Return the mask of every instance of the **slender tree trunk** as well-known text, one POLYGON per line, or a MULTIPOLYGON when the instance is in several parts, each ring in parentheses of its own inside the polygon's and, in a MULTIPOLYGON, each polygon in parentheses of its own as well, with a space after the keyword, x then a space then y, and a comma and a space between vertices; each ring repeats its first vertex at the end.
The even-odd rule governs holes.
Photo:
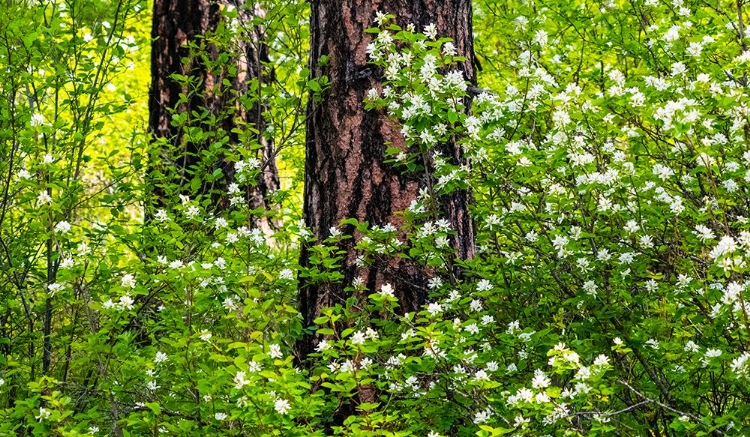
MULTIPOLYGON (((310 70, 315 77, 328 76, 331 86, 322 102, 308 105, 304 203, 305 221, 318 241, 330 236, 330 228, 339 224, 342 219, 353 218, 380 226, 391 223, 397 226, 402 223, 397 213, 406 209, 417 196, 420 188, 419 179, 404 177, 399 171, 384 163, 386 141, 403 144, 399 129, 381 112, 365 112, 363 101, 366 91, 378 84, 378 74, 368 63, 366 48, 372 39, 364 30, 373 26, 376 11, 394 14, 398 25, 415 24, 419 30, 432 22, 436 25, 440 36, 452 37, 458 52, 467 56, 463 71, 467 80, 475 82, 473 51, 471 0, 312 0, 310 70), (321 62, 321 56, 327 56, 326 62, 321 62)), ((345 301, 343 289, 360 277, 370 291, 377 290, 384 282, 395 286, 401 312, 415 311, 426 301, 428 272, 416 263, 397 259, 386 261, 364 269, 356 265, 357 253, 352 249, 358 239, 355 233, 355 239, 345 240, 343 248, 348 251, 340 267, 345 279, 338 283, 301 283, 299 300, 305 326, 310 326, 322 309, 345 301)), ((471 193, 459 192, 441 199, 444 215, 451 223, 457 234, 452 242, 458 256, 465 259, 472 257, 474 229, 467 208, 471 193)), ((298 345, 300 358, 304 359, 313 350, 318 339, 308 335, 298 345)), ((456 165, 464 162, 459 148, 452 144, 442 150, 456 165)), ((310 267, 310 252, 308 246, 302 248, 301 265, 310 267)), ((343 232, 353 232, 351 227, 343 232)))
MULTIPOLYGON (((263 102, 263 83, 272 80, 272 75, 265 67, 268 58, 263 29, 251 24, 254 14, 262 14, 261 10, 247 10, 242 0, 154 0, 152 39, 151 85, 149 103, 149 126, 155 138, 167 138, 172 150, 161 150, 161 166, 152 167, 151 172, 171 168, 175 178, 169 181, 187 188, 201 163, 200 152, 207 150, 210 143, 220 139, 221 134, 229 137, 228 147, 238 146, 239 138, 234 129, 238 128, 237 119, 249 123, 260 132, 256 138, 261 147, 257 153, 263 164, 263 170, 257 181, 257 186, 247 191, 246 197, 252 208, 267 207, 267 195, 280 187, 273 140, 264 135, 266 125, 263 114, 267 108, 263 102), (216 31, 221 19, 220 7, 238 7, 242 37, 223 47, 218 47, 211 43, 204 43, 209 58, 214 62, 224 48, 231 48, 237 74, 229 74, 229 64, 210 70, 202 59, 192 57, 187 44, 201 41, 198 37, 216 31), (171 124, 173 111, 192 117, 193 111, 200 112, 207 111, 218 120, 213 126, 194 122, 205 130, 221 133, 203 143, 186 140, 184 129, 171 124), (173 73, 193 78, 197 89, 188 89, 172 78, 173 73), (180 101, 180 93, 188 96, 187 101, 180 101), (246 108, 246 101, 252 101, 250 107, 246 108)), ((224 175, 223 181, 210 183, 203 180, 198 194, 211 194, 217 209, 226 207, 229 199, 222 195, 233 180, 234 172, 232 163, 220 156, 213 168, 203 169, 209 173, 220 167, 224 175)), ((166 204, 166 191, 157 183, 154 188, 156 204, 166 204)), ((190 192, 184 188, 180 194, 190 192)))
MULTIPOLYGON (((269 203, 269 195, 280 188, 279 172, 275 157, 276 151, 274 145, 273 137, 266 134, 267 124, 264 114, 269 108, 264 99, 263 87, 274 81, 274 71, 266 66, 269 62, 268 46, 266 42, 265 28, 258 26, 253 26, 249 24, 255 16, 265 18, 265 12, 255 5, 252 11, 245 9, 241 9, 240 16, 245 24, 243 27, 245 42, 241 43, 243 55, 240 59, 240 75, 238 79, 238 91, 242 94, 249 96, 253 99, 253 106, 243 114, 243 118, 246 122, 251 123, 258 132, 257 140, 260 146, 259 155, 263 163, 262 171, 258 177, 256 188, 249 191, 248 195, 251 208, 255 209, 262 208, 268 210, 275 207, 269 203)), ((255 220, 254 225, 264 231, 268 235, 275 228, 279 227, 280 223, 261 218, 255 220)), ((243 0, 230 0, 239 8, 243 0)))

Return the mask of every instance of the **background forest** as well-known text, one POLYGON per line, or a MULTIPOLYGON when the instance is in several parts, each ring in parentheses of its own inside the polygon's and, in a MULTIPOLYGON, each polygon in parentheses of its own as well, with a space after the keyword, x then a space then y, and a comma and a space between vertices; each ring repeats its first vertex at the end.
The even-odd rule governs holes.
POLYGON ((747 14, 745 0, 466 0, 405 2, 394 0, 185 0, 5 0, 0 17, 0 420, 2 436, 325 436, 742 436, 750 434, 750 325, 747 278, 750 273, 750 151, 747 14))

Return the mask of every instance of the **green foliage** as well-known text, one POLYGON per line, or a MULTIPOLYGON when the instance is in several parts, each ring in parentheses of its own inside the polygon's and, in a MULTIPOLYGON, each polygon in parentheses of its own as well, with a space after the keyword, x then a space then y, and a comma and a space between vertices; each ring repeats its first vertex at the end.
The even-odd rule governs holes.
MULTIPOLYGON (((403 213, 403 224, 374 225, 347 219, 317 243, 299 219, 305 108, 326 97, 328 79, 311 80, 304 66, 308 37, 305 2, 272 2, 260 5, 266 17, 227 7, 218 30, 190 43, 185 62, 199 62, 228 79, 212 91, 233 103, 220 110, 175 111, 172 122, 191 142, 203 144, 197 164, 179 174, 145 175, 160 153, 176 153, 168 139, 149 143, 143 128, 145 84, 126 72, 144 70, 146 5, 133 1, 11 2, 0 20, 0 90, 0 411, 0 435, 265 435, 450 436, 746 435, 750 427, 747 278, 750 242, 747 62, 743 3, 690 1, 516 2, 480 1, 475 6, 476 50, 483 68, 478 91, 468 86, 457 66, 466 59, 431 27, 399 29, 385 13, 376 15, 368 53, 384 82, 367 93, 367 110, 385 111, 403 128, 383 159, 421 183, 420 197, 403 213), (417 312, 402 314, 392 285, 368 291, 360 280, 346 285, 350 297, 322 310, 312 326, 303 326, 297 310, 298 279, 323 284, 345 279, 339 270, 343 257, 355 257, 361 267, 412 259, 433 278, 422 286, 430 301, 417 312), (264 28, 274 80, 249 83, 247 95, 232 88, 238 54, 234 45, 253 25, 264 28), (473 193, 472 215, 477 226, 477 253, 472 260, 456 260, 452 244, 457 235, 439 209, 441 197, 466 188, 473 193), (261 137, 274 141, 284 183, 263 208, 253 208, 244 200, 269 157, 259 155, 261 137), (261 100, 265 130, 234 120, 236 107, 251 107, 261 100), (308 362, 298 362, 296 341, 315 330, 323 339, 308 362), (310 267, 298 266, 298 245, 311 244, 310 267), (471 165, 458 165, 445 151, 456 143, 471 165), (231 168, 236 187, 204 192, 204 183, 221 187, 228 177, 231 168), (154 180, 166 195, 157 209, 151 204, 154 180), (219 209, 213 202, 218 194, 234 199, 219 209), (341 248, 353 239, 353 253, 341 248)), ((175 75, 187 100, 203 91, 194 77, 175 75)))

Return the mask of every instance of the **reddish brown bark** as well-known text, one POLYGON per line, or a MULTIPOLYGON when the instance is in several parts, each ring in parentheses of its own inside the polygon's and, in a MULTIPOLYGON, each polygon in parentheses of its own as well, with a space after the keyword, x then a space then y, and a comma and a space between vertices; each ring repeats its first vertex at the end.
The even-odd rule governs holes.
MULTIPOLYGON (((182 59, 190 54, 186 44, 190 41, 195 41, 197 36, 214 29, 219 20, 219 9, 218 4, 203 0, 180 1, 172 0, 155 0, 153 10, 151 60, 151 83, 149 103, 149 127, 156 138, 170 138, 177 144, 181 143, 182 133, 179 129, 171 126, 171 110, 177 106, 179 95, 183 90, 182 86, 172 79, 171 75, 175 73, 195 76, 205 85, 207 79, 205 70, 200 64, 189 66, 183 64, 182 59)), ((197 107, 196 102, 191 104, 179 108, 185 110, 189 106, 197 107)))
MULTIPOLYGON (((308 106, 304 204, 305 221, 318 241, 327 238, 331 227, 339 224, 342 219, 353 218, 375 225, 400 224, 398 212, 405 210, 418 193, 419 179, 402 176, 400 171, 384 163, 385 141, 401 142, 399 130, 382 112, 365 111, 363 101, 366 92, 378 84, 378 72, 368 64, 366 49, 372 37, 363 31, 372 26, 377 10, 394 14, 398 25, 415 24, 419 30, 430 23, 435 23, 440 36, 452 37, 458 51, 468 57, 462 68, 467 80, 474 82, 471 0, 418 0, 405 2, 400 0, 312 0, 310 70, 315 77, 328 76, 331 85, 323 101, 308 106), (321 56, 328 56, 327 62, 320 63, 321 56)), ((353 240, 346 240, 341 247, 349 253, 342 262, 343 282, 334 283, 301 283, 299 300, 305 326, 310 326, 323 308, 345 301, 343 289, 359 276, 370 290, 376 290, 384 283, 391 283, 396 289, 401 311, 415 311, 425 302, 427 272, 415 263, 397 259, 379 263, 367 268, 357 268, 353 240)), ((450 220, 457 234, 453 241, 458 256, 465 259, 473 255, 473 225, 466 209, 471 195, 465 191, 441 199, 444 215, 450 220)), ((300 358, 312 352, 317 339, 309 335, 299 343, 300 358)), ((463 163, 460 150, 454 145, 446 145, 444 151, 455 164, 463 163)), ((309 267, 310 247, 302 247, 301 264, 309 267)))
MULTIPOLYGON (((187 187, 196 171, 211 172, 220 167, 226 177, 220 182, 202 183, 198 195, 213 192, 214 204, 220 207, 226 206, 226 199, 217 193, 226 192, 226 188, 233 178, 232 163, 221 157, 208 168, 202 166, 200 153, 208 149, 209 144, 226 136, 229 140, 226 147, 235 147, 240 139, 232 130, 238 127, 236 119, 252 124, 259 132, 257 139, 261 146, 257 155, 265 163, 256 188, 248 190, 247 197, 252 208, 264 207, 267 194, 280 188, 273 141, 264 135, 266 124, 263 114, 265 110, 262 100, 263 83, 271 80, 271 74, 265 66, 268 56, 262 28, 251 25, 253 15, 263 11, 249 11, 244 8, 244 1, 232 0, 213 1, 205 0, 155 0, 153 14, 151 71, 152 79, 149 102, 149 126, 155 138, 166 138, 172 146, 171 150, 160 150, 161 165, 151 169, 158 172, 167 169, 171 172, 168 182, 187 187), (188 43, 201 43, 201 36, 215 32, 221 19, 220 5, 238 7, 243 34, 241 39, 226 43, 224 47, 203 43, 209 59, 216 60, 223 50, 231 49, 231 61, 237 68, 237 75, 229 75, 229 64, 210 70, 201 58, 191 56, 188 43), (184 114, 208 112, 217 120, 212 124, 196 121, 195 125, 218 134, 204 142, 186 141, 184 129, 172 125, 172 110, 184 114), (171 78, 174 73, 193 78, 196 84, 191 90, 171 78), (242 104, 243 97, 253 102, 249 108, 242 104), (180 93, 188 95, 187 101, 180 103, 180 93), (226 78, 230 85, 223 83, 226 78)), ((157 203, 164 204, 167 193, 158 183, 154 190, 157 203)), ((186 188, 180 193, 189 193, 186 188)))

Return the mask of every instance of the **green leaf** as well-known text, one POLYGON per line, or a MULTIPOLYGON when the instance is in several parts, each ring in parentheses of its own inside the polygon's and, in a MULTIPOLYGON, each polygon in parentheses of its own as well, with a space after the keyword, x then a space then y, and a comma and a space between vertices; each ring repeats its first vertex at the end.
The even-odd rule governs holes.
POLYGON ((322 89, 320 85, 317 81, 318 80, 312 80, 308 81, 308 87, 314 92, 318 93, 322 92, 322 89))
POLYGON ((150 409, 151 409, 153 413, 157 416, 161 414, 161 410, 160 406, 158 402, 147 402, 143 404, 150 409))

